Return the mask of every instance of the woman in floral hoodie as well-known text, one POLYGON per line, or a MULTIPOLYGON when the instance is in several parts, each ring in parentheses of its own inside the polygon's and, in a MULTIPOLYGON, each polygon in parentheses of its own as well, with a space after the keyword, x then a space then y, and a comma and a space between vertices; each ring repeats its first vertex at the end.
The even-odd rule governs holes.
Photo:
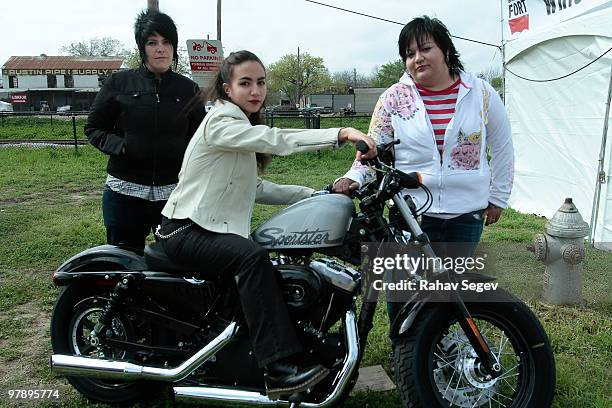
MULTIPOLYGON (((413 20, 404 27, 399 36, 399 53, 406 65, 406 72, 399 81, 384 92, 379 99, 371 120, 369 135, 379 143, 397 138, 401 141, 395 148, 395 166, 405 172, 419 171, 422 175, 424 184, 432 191, 433 204, 422 218, 421 226, 432 242, 447 243, 463 243, 463 254, 455 252, 454 256, 469 256, 479 241, 483 230, 483 224, 488 225, 498 221, 510 195, 513 181, 514 163, 510 126, 502 101, 494 89, 485 81, 465 72, 449 33, 441 21, 424 16, 413 20)), ((351 169, 333 185, 335 192, 348 194, 372 176, 369 169, 356 160, 351 169)), ((422 190, 405 191, 411 195, 419 208, 427 198, 422 190)), ((396 307, 389 307, 391 322, 395 316, 396 307)))

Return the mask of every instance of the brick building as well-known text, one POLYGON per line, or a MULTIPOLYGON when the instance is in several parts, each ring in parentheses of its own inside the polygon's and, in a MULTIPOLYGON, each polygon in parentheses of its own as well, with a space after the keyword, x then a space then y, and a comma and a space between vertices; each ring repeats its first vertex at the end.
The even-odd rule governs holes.
POLYGON ((12 103, 14 111, 33 111, 48 110, 55 111, 58 107, 70 105, 71 109, 77 111, 89 109, 105 78, 112 73, 123 68, 123 57, 88 57, 66 56, 43 56, 11 56, 2 66, 2 79, 3 86, 0 90, 0 99, 12 103))

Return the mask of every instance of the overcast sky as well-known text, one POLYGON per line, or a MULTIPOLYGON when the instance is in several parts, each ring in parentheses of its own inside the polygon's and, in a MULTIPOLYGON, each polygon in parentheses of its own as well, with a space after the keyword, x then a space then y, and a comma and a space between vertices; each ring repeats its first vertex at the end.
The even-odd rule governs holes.
MULTIPOLYGON (((301 0, 223 0, 222 21, 222 39, 225 53, 241 49, 253 51, 267 64, 273 63, 285 54, 296 53, 298 45, 300 50, 322 58, 331 72, 356 69, 362 73, 368 74, 376 67, 397 58, 397 39, 402 26, 336 10, 301 0)), ((148 5, 146 0, 12 0, 3 2, 0 18, 0 64, 4 64, 11 55, 58 55, 61 46, 95 37, 109 36, 121 40, 126 46, 133 47, 133 22, 137 13, 148 5)), ((321 0, 320 2, 404 23, 419 15, 426 14, 440 18, 448 27, 451 34, 496 44, 501 42, 500 4, 497 0, 321 0)), ((186 39, 216 38, 216 0, 159 0, 160 10, 170 15, 178 26, 180 44, 184 45, 186 39)), ((481 72, 491 66, 500 67, 501 59, 495 48, 471 43, 456 39, 455 43, 459 50, 467 70, 481 72)))

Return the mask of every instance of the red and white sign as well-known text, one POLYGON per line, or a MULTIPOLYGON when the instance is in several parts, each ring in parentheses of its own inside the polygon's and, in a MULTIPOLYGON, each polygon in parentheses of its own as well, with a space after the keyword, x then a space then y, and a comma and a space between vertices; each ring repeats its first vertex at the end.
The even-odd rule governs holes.
POLYGON ((577 16, 602 7, 612 7, 612 0, 512 0, 504 0, 504 39, 508 40, 512 40, 520 37, 531 31, 561 23, 577 16))
POLYGON ((12 93, 10 97, 11 99, 11 103, 14 104, 25 104, 28 102, 27 99, 27 94, 25 93, 12 93))
POLYGON ((193 80, 199 85, 201 89, 205 89, 209 87, 213 84, 216 73, 220 70, 223 59, 223 49, 220 41, 216 40, 187 40, 187 48, 189 56, 192 75, 193 80))
POLYGON ((525 0, 515 0, 508 3, 508 21, 509 27, 511 34, 521 32, 525 30, 529 30, 529 14, 525 0))

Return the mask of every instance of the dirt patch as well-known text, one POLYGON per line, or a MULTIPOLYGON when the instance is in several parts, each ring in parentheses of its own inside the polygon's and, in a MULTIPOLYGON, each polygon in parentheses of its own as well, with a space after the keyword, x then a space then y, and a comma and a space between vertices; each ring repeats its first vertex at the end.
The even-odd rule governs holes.
MULTIPOLYGON (((0 390, 17 389, 49 389, 58 390, 62 400, 72 392, 64 380, 53 378, 48 368, 48 359, 51 353, 50 346, 49 329, 50 311, 43 310, 31 302, 14 308, 8 311, 0 313, 0 321, 17 321, 22 329, 15 331, 10 338, 1 340, 0 347, 7 348, 11 357, 6 359, 6 353, 0 356, 0 390)), ((1 397, 0 406, 4 402, 1 397)))
POLYGON ((66 189, 68 190, 53 189, 48 191, 25 194, 25 195, 15 198, 0 199, 0 206, 8 206, 27 203, 28 204, 38 201, 42 201, 48 203, 54 203, 65 202, 69 200, 79 201, 83 201, 90 198, 102 197, 102 187, 89 190, 91 189, 84 190, 82 189, 66 189))

